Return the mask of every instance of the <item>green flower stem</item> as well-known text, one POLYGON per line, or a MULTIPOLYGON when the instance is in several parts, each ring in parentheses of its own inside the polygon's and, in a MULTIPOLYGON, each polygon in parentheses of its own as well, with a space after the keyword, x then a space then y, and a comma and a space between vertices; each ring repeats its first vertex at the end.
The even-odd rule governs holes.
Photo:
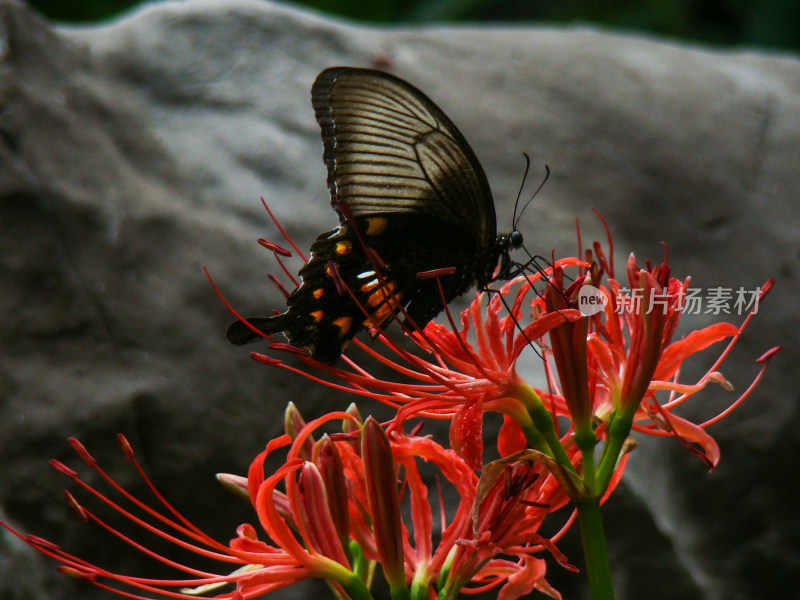
POLYGON ((592 600, 614 600, 614 595, 602 521, 600 509, 599 500, 591 500, 577 503, 577 508, 583 545, 591 596, 592 600))
POLYGON ((552 455, 544 438, 529 419, 526 423, 520 423, 521 429, 527 441, 528 447, 539 451, 548 455, 552 455))
POLYGON ((552 416, 536 393, 532 389, 527 388, 530 392, 530 398, 528 398, 526 404, 528 408, 528 412, 535 428, 544 440, 549 450, 549 454, 558 462, 560 466, 568 472, 575 473, 575 469, 565 451, 555 430, 552 416))
POLYGON ((352 566, 353 564, 353 570, 362 582, 369 588, 371 584, 371 562, 367 560, 360 545, 355 540, 351 540, 348 547, 352 566))
POLYGON ((458 593, 454 591, 453 587, 448 586, 439 589, 437 596, 437 600, 454 600, 458 598, 458 593))
POLYGON ((528 442, 532 447, 553 457, 559 465, 569 473, 575 473, 575 469, 561 443, 553 423, 553 417, 538 394, 530 387, 526 385, 519 388, 520 399, 525 406, 537 435, 529 435, 530 432, 523 429, 528 442), (546 445, 545 449, 541 448, 542 442, 546 445))
POLYGON ((369 590, 357 575, 354 572, 351 577, 344 579, 337 579, 348 596, 353 600, 374 600, 374 599, 369 590))
POLYGON ((392 600, 410 600, 410 592, 408 588, 404 586, 400 587, 390 588, 390 595, 392 600))
POLYGON ((452 566, 458 547, 454 544, 444 562, 440 571, 437 586, 438 591, 437 600, 447 600, 451 598, 457 598, 458 594, 453 594, 450 584, 449 578, 452 566))
POLYGON ((598 462, 596 487, 597 495, 602 496, 609 484, 624 444, 630 432, 633 420, 633 415, 627 415, 616 413, 609 418, 607 425, 607 441, 600 458, 598 462))
POLYGON ((597 439, 593 431, 589 431, 582 434, 576 433, 574 437, 575 442, 581 453, 581 478, 586 492, 593 498, 601 496, 602 492, 598 493, 596 489, 597 488, 596 471, 594 459, 594 450, 597 443, 597 439))
POLYGON ((410 586, 410 600, 428 600, 429 596, 430 582, 430 576, 427 568, 423 566, 417 570, 410 586))

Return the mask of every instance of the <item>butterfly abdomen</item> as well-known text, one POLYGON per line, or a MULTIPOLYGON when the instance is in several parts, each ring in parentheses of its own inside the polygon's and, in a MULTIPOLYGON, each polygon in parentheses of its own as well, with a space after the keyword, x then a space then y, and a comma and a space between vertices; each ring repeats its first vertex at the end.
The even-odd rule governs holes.
MULTIPOLYGON (((262 339, 262 336, 255 332, 243 322, 239 321, 235 321, 229 327, 227 331, 227 337, 230 342, 237 345, 241 345, 262 339)), ((248 322, 254 327, 266 335, 270 335, 284 330, 286 326, 285 321, 285 314, 269 317, 254 317, 248 318, 248 322)))

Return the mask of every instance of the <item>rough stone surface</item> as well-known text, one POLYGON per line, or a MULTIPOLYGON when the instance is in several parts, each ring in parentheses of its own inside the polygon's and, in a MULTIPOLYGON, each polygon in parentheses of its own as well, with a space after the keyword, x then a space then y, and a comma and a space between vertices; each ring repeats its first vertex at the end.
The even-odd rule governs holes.
MULTIPOLYGON (((720 443, 723 462, 712 474, 672 439, 641 440, 625 478, 627 487, 608 504, 608 539, 620 599, 731 600, 794 596, 800 559, 800 518, 796 506, 798 435, 798 262, 800 258, 800 62, 794 57, 755 51, 720 51, 581 28, 459 28, 377 29, 355 26, 257 1, 156 3, 108 24, 83 28, 52 26, 19 1, 0 0, 0 445, 0 517, 108 567, 156 575, 151 562, 78 522, 61 501, 62 479, 46 466, 51 456, 79 466, 63 439, 74 434, 121 480, 144 493, 115 448, 114 433, 126 432, 155 482, 190 517, 223 541, 251 515, 212 480, 215 472, 244 472, 248 461, 281 427, 281 408, 292 398, 309 417, 350 399, 257 365, 223 340, 229 317, 202 272, 205 264, 233 305, 257 313, 282 304, 265 277, 273 263, 254 240, 276 235, 257 198, 264 196, 302 245, 336 222, 328 203, 318 130, 307 97, 315 74, 331 64, 382 65, 426 91, 458 124, 477 152, 493 187, 501 228, 508 223, 527 151, 539 173, 546 162, 554 173, 521 222, 528 244, 546 256, 574 250, 574 218, 580 216, 586 240, 602 235, 589 209, 602 211, 615 236, 618 266, 629 252, 658 261, 667 241, 676 275, 691 274, 697 287, 753 288, 774 275, 777 286, 723 371, 740 391, 757 371, 753 359, 777 343, 786 347, 747 404, 710 430, 720 443)), ((52 563, 0 533, 0 598, 108 598, 106 593, 55 574, 52 563)), ((553 567, 549 579, 568 598, 587 598, 582 578, 553 567)), ((717 388, 686 410, 695 419, 718 411, 733 397, 717 388)), ((562 547, 579 564, 580 550, 574 535, 562 547)), ((316 594, 314 583, 287 596, 316 594)))

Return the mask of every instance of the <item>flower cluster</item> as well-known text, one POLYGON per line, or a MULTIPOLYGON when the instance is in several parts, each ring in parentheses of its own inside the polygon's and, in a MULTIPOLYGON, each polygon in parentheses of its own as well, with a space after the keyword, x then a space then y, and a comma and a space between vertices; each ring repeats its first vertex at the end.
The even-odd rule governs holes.
POLYGON ((479 478, 464 460, 429 437, 385 431, 373 418, 362 422, 355 409, 331 413, 306 425, 292 404, 287 410, 287 433, 270 441, 251 464, 246 478, 222 473, 218 477, 224 484, 249 499, 266 539, 259 539, 258 529, 248 522, 237 527, 237 536, 226 545, 213 540, 174 509, 151 484, 124 436, 118 438, 123 451, 161 502, 160 508, 146 505, 112 479, 77 439, 69 442, 88 466, 95 470, 130 508, 88 484, 77 472, 54 459, 53 467, 128 520, 182 548, 219 562, 221 573, 203 572, 146 549, 66 493, 68 502, 84 522, 93 521, 116 536, 184 574, 181 578, 161 579, 125 575, 94 566, 43 539, 23 535, 4 523, 5 528, 62 564, 60 571, 133 598, 145 598, 144 593, 188 599, 202 593, 219 592, 215 597, 233 600, 254 597, 311 577, 326 579, 341 597, 368 598, 375 565, 380 565, 394 597, 428 598, 436 591, 439 598, 455 598, 465 587, 475 591, 502 585, 501 598, 515 598, 536 588, 556 598, 561 596, 546 583, 544 559, 534 556, 545 549, 567 568, 572 568, 550 540, 536 533, 545 516, 569 501, 555 478, 529 457, 521 455, 501 462, 479 478), (426 467, 442 482, 437 488, 441 522, 436 532, 426 467), (283 465, 272 473, 264 473, 266 458, 284 451, 283 465), (341 423, 340 432, 314 437, 334 420, 341 423), (456 492, 456 507, 442 505, 442 493, 456 492), (410 516, 410 526, 403 520, 403 507, 410 516))
MULTIPOLYGON (((481 469, 483 450, 482 424, 485 411, 503 413, 504 424, 496 443, 502 457, 525 448, 534 448, 559 463, 566 482, 586 483, 585 471, 591 461, 582 461, 582 482, 577 482, 557 429, 559 416, 569 422, 568 438, 591 456, 599 442, 604 442, 599 484, 586 489, 573 489, 575 499, 602 496, 623 464, 619 459, 631 445, 630 432, 672 436, 712 467, 719 461, 719 448, 705 430, 740 404, 759 382, 776 347, 755 361, 762 365, 751 385, 717 416, 697 425, 676 414, 674 410, 713 382, 730 391, 732 387, 718 369, 755 314, 757 302, 739 326, 721 321, 675 339, 690 280, 673 279, 666 258, 661 264, 639 267, 632 253, 625 264, 625 281, 615 279, 612 242, 609 234, 607 254, 598 242, 580 258, 555 259, 551 266, 518 276, 491 295, 480 292, 463 313, 458 327, 445 306, 449 324, 430 323, 424 330, 407 332, 421 352, 408 352, 383 333, 378 337, 386 352, 356 340, 364 351, 397 373, 397 379, 385 379, 370 374, 366 367, 344 358, 342 367, 325 365, 299 353, 306 368, 254 351, 250 357, 266 365, 293 371, 314 381, 389 405, 398 412, 391 426, 399 426, 412 416, 451 420, 450 444, 474 469, 481 469), (705 374, 692 384, 679 381, 680 367, 687 359, 719 342, 728 342, 705 374), (541 361, 547 384, 544 389, 531 388, 518 374, 517 367, 524 352, 531 348, 536 351, 536 360, 541 361), (603 296, 603 310, 586 315, 578 303, 587 287, 603 296), (566 273, 572 273, 570 286, 565 286, 566 273)), ((774 282, 770 279, 761 286, 759 300, 768 293, 774 282)), ((272 349, 285 350, 285 344, 272 344, 272 349)))
MULTIPOLYGON (((732 388, 718 369, 755 313, 751 311, 741 324, 716 323, 678 338, 677 333, 689 281, 672 278, 668 263, 640 266, 631 254, 621 281, 615 277, 610 235, 607 254, 599 243, 577 257, 554 260, 547 268, 527 269, 496 291, 478 293, 457 323, 445 308, 448 322, 406 332, 417 348, 411 352, 381 332, 375 332, 383 349, 355 340, 367 354, 396 373, 396 378, 379 377, 345 356, 339 366, 319 363, 300 350, 273 342, 271 354, 251 353, 258 362, 297 373, 313 381, 391 406, 396 416, 385 424, 361 418, 354 407, 305 423, 293 404, 286 411, 286 434, 270 441, 249 467, 247 478, 221 474, 220 481, 250 500, 260 527, 244 523, 227 545, 213 540, 184 518, 156 492, 161 508, 146 505, 113 481, 77 441, 70 441, 82 458, 143 516, 139 516, 87 484, 73 469, 54 461, 52 466, 129 520, 177 545, 220 563, 220 573, 201 571, 147 550, 101 519, 68 494, 68 501, 83 520, 96 522, 125 541, 183 573, 183 577, 167 580, 118 574, 94 566, 44 540, 4 527, 62 564, 61 571, 136 599, 150 593, 179 599, 209 593, 232 600, 252 598, 307 578, 325 579, 339 598, 370 599, 374 573, 378 565, 394 599, 452 599, 463 593, 498 587, 498 598, 512 600, 535 589, 557 599, 561 596, 546 582, 544 554, 568 569, 574 569, 554 544, 578 515, 586 553, 586 565, 593 597, 613 598, 598 508, 620 481, 635 434, 672 436, 712 467, 719 461, 719 447, 705 430, 748 397, 777 347, 765 353, 751 385, 712 420, 693 424, 674 410, 713 382, 728 390, 732 388), (709 369, 696 382, 680 382, 681 367, 687 359, 719 342, 727 342, 709 369), (428 436, 405 432, 410 418, 450 420, 450 449, 428 436), (576 509, 554 537, 539 533, 545 518, 571 502, 576 509), (521 364, 541 364, 545 385, 535 388, 520 375, 521 364), (490 439, 483 431, 484 415, 491 410, 504 418, 499 433, 490 439), (265 460, 285 451, 281 467, 265 473, 265 460), (588 293, 601 300, 589 313, 581 303, 588 293), (290 349, 293 359, 282 360, 274 353, 290 349), (495 460, 483 461, 488 441, 495 460), (457 498, 453 505, 443 503, 444 496, 457 498), (438 504, 439 528, 433 525, 438 504)), ((124 452, 147 481, 125 439, 119 437, 124 452)), ((279 258, 290 254, 275 243, 263 242, 279 258)), ((773 285, 770 280, 761 287, 762 298, 773 285)))

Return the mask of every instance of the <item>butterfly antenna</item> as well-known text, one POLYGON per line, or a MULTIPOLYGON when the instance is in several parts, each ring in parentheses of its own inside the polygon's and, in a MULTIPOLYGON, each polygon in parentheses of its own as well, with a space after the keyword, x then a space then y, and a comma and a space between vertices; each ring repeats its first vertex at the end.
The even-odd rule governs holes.
MULTIPOLYGON (((550 177, 551 172, 549 166, 545 164, 545 175, 538 187, 531 197, 520 212, 519 219, 521 220, 522 216, 524 212, 528 207, 541 190, 550 177)), ((515 216, 515 221, 512 222, 515 230, 517 227, 517 221, 515 216)), ((516 216, 516 206, 515 208, 515 214, 516 216)))
POLYGON ((523 155, 525 159, 526 165, 521 184, 516 198, 512 220, 513 229, 516 229, 517 218, 516 216, 517 210, 521 196, 522 191, 524 187, 530 167, 531 162, 530 158, 527 153, 523 152, 523 155))

